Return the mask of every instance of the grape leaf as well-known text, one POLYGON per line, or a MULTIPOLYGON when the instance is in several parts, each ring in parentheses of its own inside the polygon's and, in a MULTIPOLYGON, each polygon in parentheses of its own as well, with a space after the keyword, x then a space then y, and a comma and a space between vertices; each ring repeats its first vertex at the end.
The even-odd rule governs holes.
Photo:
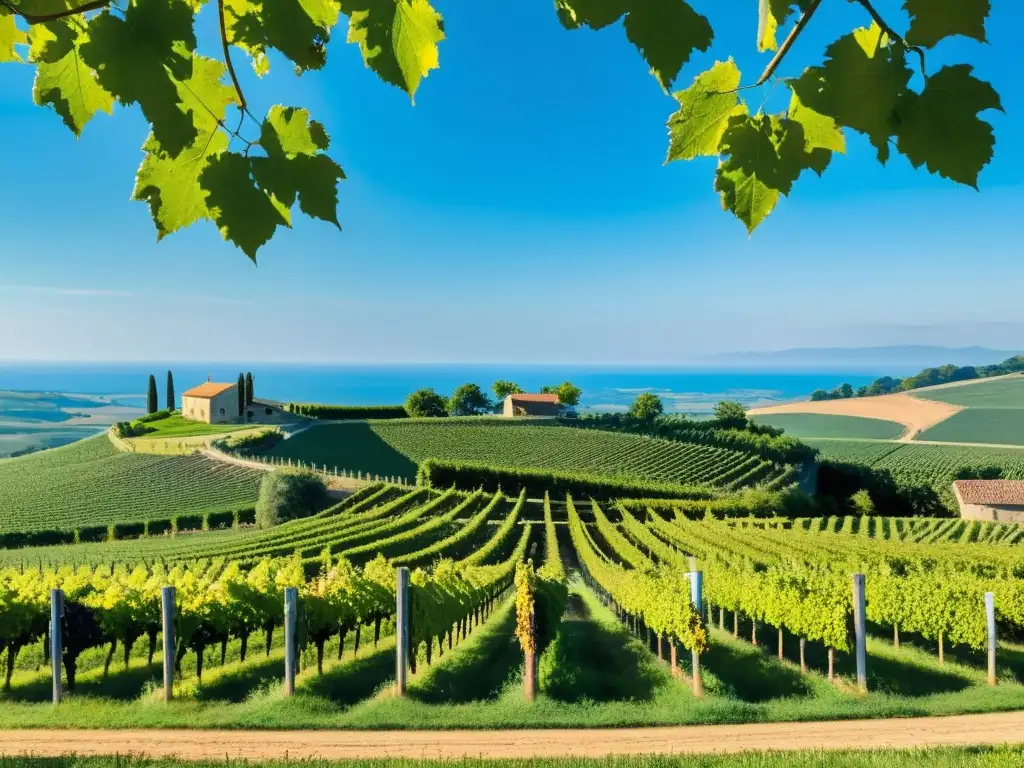
POLYGON ((428 0, 341 0, 341 9, 349 18, 348 42, 358 44, 365 63, 384 81, 402 89, 413 98, 422 78, 439 66, 438 43, 445 38, 442 16, 430 6, 428 0))
POLYGON ((928 47, 932 47, 946 37, 960 35, 972 38, 981 42, 986 42, 985 22, 990 12, 990 0, 905 0, 904 7, 911 17, 911 22, 906 37, 908 44, 928 47))
POLYGON ((821 114, 833 117, 838 125, 852 128, 866 135, 876 149, 880 162, 885 163, 889 156, 889 137, 895 133, 897 106, 905 94, 912 72, 907 66, 903 49, 889 45, 886 37, 875 24, 842 37, 826 49, 827 58, 823 67, 812 67, 791 85, 801 104, 821 114))
POLYGON ((784 25, 795 9, 805 12, 814 0, 759 0, 759 18, 757 38, 757 46, 759 51, 775 51, 778 45, 777 34, 778 29, 784 25))
POLYGON ((713 38, 713 31, 708 20, 683 0, 556 0, 556 11, 561 22, 566 29, 576 29, 584 26, 594 29, 600 29, 617 21, 624 16, 627 37, 642 54, 662 88, 668 89, 695 50, 708 51, 713 38))
POLYGON ((974 77, 970 65, 945 66, 929 78, 920 94, 909 94, 898 112, 901 120, 897 136, 897 148, 917 168, 925 164, 929 171, 962 184, 977 188, 978 174, 992 158, 995 141, 992 126, 978 117, 979 112, 990 109, 1002 110, 1000 97, 990 84, 974 77))
POLYGON ((328 148, 329 140, 321 124, 310 120, 308 110, 275 106, 270 111, 262 126, 260 143, 268 156, 252 158, 252 172, 260 188, 271 195, 285 219, 290 223, 290 210, 298 197, 301 210, 310 216, 330 222, 340 229, 337 214, 337 183, 345 178, 342 169, 331 158, 319 152, 328 148))
POLYGON ((252 176, 249 158, 234 152, 223 152, 209 162, 200 175, 200 184, 207 193, 206 202, 210 217, 215 222, 224 238, 234 243, 255 262, 257 250, 269 241, 279 225, 289 225, 278 208, 264 192, 258 188, 252 176))
POLYGON ((269 68, 266 57, 266 48, 276 48, 294 63, 298 71, 322 69, 326 62, 326 46, 330 38, 330 31, 340 17, 337 0, 225 0, 225 24, 229 41, 247 51, 252 57, 257 74, 264 74, 269 68))
POLYGON ((129 5, 123 21, 107 10, 93 18, 88 25, 90 39, 81 46, 82 58, 97 74, 100 85, 126 106, 137 102, 164 150, 174 155, 195 142, 198 132, 189 115, 182 110, 176 81, 188 80, 192 74, 193 56, 196 43, 193 27, 193 11, 184 0, 146 0, 129 5))
POLYGON ((809 140, 802 123, 784 116, 772 115, 737 115, 732 117, 722 138, 721 153, 729 157, 720 163, 716 177, 715 188, 720 194, 724 208, 738 217, 751 232, 771 213, 781 196, 790 194, 794 183, 805 169, 815 168, 816 157, 807 148, 821 139, 809 140))
POLYGON ((15 48, 16 45, 23 45, 27 43, 27 35, 17 27, 15 17, 6 7, 0 6, 0 63, 23 61, 21 57, 15 48))
POLYGON ((228 136, 224 133, 216 129, 199 133, 194 143, 174 156, 166 154, 152 133, 143 147, 146 155, 138 171, 132 199, 147 202, 158 233, 158 240, 201 219, 211 217, 207 207, 206 192, 200 182, 200 176, 212 160, 228 148, 228 136))
POLYGON ((158 240, 203 218, 209 218, 205 192, 200 183, 200 175, 212 159, 228 148, 228 137, 219 127, 225 117, 228 106, 238 101, 233 88, 222 82, 227 69, 219 61, 196 55, 192 78, 177 85, 182 104, 192 111, 194 122, 199 132, 194 142, 176 154, 168 153, 152 133, 143 146, 146 155, 138 171, 132 199, 147 202, 158 233, 158 240))
POLYGON ((780 191, 771 185, 775 172, 776 149, 772 142, 770 118, 766 116, 754 117, 739 114, 731 119, 722 139, 722 152, 732 156, 719 165, 715 181, 715 188, 720 194, 723 208, 731 212, 746 225, 748 232, 752 232, 771 212, 779 201, 780 191))
POLYGON ((666 162, 682 159, 690 159, 700 156, 718 156, 721 139, 732 117, 746 113, 746 107, 741 103, 735 90, 740 83, 740 73, 733 60, 717 62, 712 68, 697 76, 690 87, 674 94, 674 98, 680 103, 680 109, 669 117, 668 123, 670 142, 666 162))
POLYGON ((62 119, 66 126, 78 136, 91 118, 100 110, 111 115, 113 108, 113 97, 98 84, 96 73, 81 60, 80 48, 89 38, 84 26, 63 20, 34 24, 30 29, 29 37, 31 45, 28 59, 38 65, 33 90, 33 99, 37 105, 50 105, 62 119))
MULTIPOLYGON (((788 115, 788 119, 801 125, 805 141, 805 151, 808 155, 807 163, 820 177, 830 163, 833 152, 845 153, 846 145, 842 130, 831 116, 820 113, 802 103, 795 88, 792 94, 788 115)), ((808 69, 800 79, 817 77, 817 73, 808 69)), ((805 88, 814 88, 815 86, 805 84, 805 88)))
POLYGON ((627 37, 642 54, 662 88, 667 91, 695 50, 706 51, 710 48, 713 37, 713 30, 707 19, 693 10, 691 6, 679 0, 645 0, 634 3, 633 9, 627 14, 624 25, 627 37))

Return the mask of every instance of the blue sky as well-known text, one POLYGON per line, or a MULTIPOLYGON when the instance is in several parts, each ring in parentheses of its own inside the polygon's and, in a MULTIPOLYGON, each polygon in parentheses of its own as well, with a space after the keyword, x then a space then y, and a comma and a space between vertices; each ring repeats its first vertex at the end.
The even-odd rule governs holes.
MULTIPOLYGON (((295 78, 280 60, 263 83, 246 74, 246 90, 257 112, 276 102, 309 107, 332 135, 334 156, 349 175, 341 190, 342 231, 301 217, 262 251, 256 268, 208 223, 158 242, 145 205, 128 201, 146 127, 134 110, 96 118, 77 143, 52 112, 31 105, 31 68, 0 64, 0 111, 8 140, 0 151, 0 359, 98 360, 461 361, 683 362, 718 351, 915 343, 1019 348, 1024 334, 1022 211, 1024 200, 1024 88, 1019 37, 1024 11, 1017 3, 995 2, 987 45, 949 40, 929 58, 930 70, 947 61, 969 60, 1000 91, 1007 114, 988 113, 997 135, 996 161, 982 173, 980 194, 912 169, 899 155, 883 170, 866 141, 853 135, 822 181, 807 176, 752 238, 720 206, 712 190, 714 160, 662 165, 666 146, 664 122, 676 103, 659 89, 619 24, 599 32, 562 30, 549 2, 493 3, 435 0, 447 23, 440 68, 423 81, 414 108, 404 94, 378 81, 338 30, 324 71, 295 78), (233 325, 242 331, 229 345, 207 330, 233 325)), ((716 27, 715 47, 692 60, 676 83, 681 88, 713 61, 733 54, 750 82, 765 64, 754 50, 755 0, 693 1, 716 27)), ((866 20, 856 6, 830 0, 784 66, 783 75, 820 60, 824 44, 866 20)), ((899 20, 896 0, 878 3, 899 20)), ((214 19, 208 7, 200 17, 206 33, 214 19)))

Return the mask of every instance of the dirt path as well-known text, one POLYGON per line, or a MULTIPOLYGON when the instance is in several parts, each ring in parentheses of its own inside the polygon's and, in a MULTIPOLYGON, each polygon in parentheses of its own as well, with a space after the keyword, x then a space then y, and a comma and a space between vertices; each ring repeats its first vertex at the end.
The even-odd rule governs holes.
POLYGON ((961 407, 937 401, 919 399, 906 394, 892 394, 879 396, 811 402, 802 402, 750 409, 748 415, 796 414, 801 413, 849 416, 893 421, 905 425, 906 431, 899 440, 908 442, 921 432, 959 412, 961 407))
POLYGON ((137 754, 154 757, 173 756, 189 759, 247 758, 252 759, 309 758, 345 759, 362 758, 515 758, 576 756, 599 757, 618 754, 739 752, 757 750, 904 748, 947 745, 992 745, 1024 742, 1024 712, 931 718, 622 729, 469 731, 353 731, 37 730, 0 731, 0 755, 31 754, 35 756, 137 754))

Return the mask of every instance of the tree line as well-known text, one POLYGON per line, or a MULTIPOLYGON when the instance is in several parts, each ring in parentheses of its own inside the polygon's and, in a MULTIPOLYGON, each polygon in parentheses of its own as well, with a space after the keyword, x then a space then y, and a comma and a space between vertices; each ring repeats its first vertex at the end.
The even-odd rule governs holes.
MULTIPOLYGON (((521 394, 525 392, 518 384, 509 380, 496 380, 491 387, 494 399, 476 383, 467 383, 458 387, 447 397, 441 395, 432 388, 419 389, 409 395, 404 404, 405 410, 411 418, 482 415, 500 412, 505 398, 514 394, 521 394)), ((543 394, 554 394, 558 396, 560 404, 567 407, 576 407, 582 395, 582 390, 570 382, 566 381, 560 384, 543 386, 540 391, 543 394)))
POLYGON ((1015 355, 1000 363, 983 366, 958 366, 950 364, 924 369, 915 375, 903 378, 884 376, 877 379, 869 385, 861 386, 856 390, 847 382, 831 390, 820 389, 813 392, 810 397, 811 401, 820 401, 891 394, 941 384, 985 378, 1024 371, 1024 355, 1015 355))

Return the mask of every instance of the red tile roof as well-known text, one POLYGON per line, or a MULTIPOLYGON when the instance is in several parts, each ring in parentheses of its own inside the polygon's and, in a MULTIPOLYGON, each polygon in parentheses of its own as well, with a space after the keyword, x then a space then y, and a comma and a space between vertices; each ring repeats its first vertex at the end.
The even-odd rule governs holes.
POLYGON ((208 382, 191 389, 183 393, 182 397, 187 397, 203 399, 210 399, 226 391, 236 387, 238 384, 225 384, 208 382))
POLYGON ((555 404, 559 404, 559 398, 557 394, 534 394, 518 393, 510 395, 513 403, 520 402, 548 403, 555 404))
POLYGON ((958 480, 954 484, 959 495, 964 503, 969 504, 1017 505, 1024 506, 1024 481, 998 480, 958 480))

